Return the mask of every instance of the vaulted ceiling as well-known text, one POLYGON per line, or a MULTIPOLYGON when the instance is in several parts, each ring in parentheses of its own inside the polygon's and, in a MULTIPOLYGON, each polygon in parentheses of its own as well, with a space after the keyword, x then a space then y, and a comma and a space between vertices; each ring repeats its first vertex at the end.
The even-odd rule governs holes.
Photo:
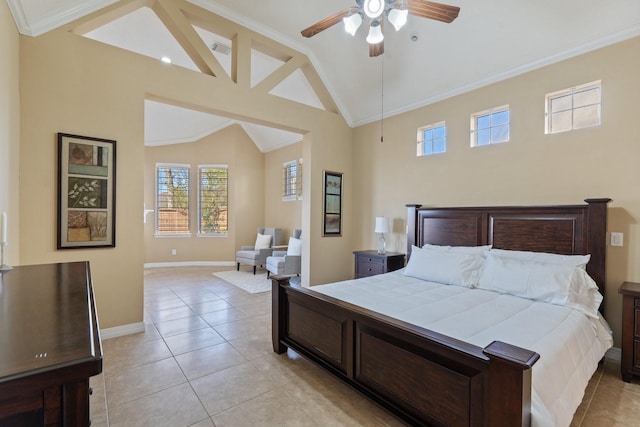
MULTIPOLYGON (((445 2, 461 8, 458 18, 449 24, 410 15, 406 26, 397 32, 390 26, 385 27, 385 54, 375 58, 369 57, 364 24, 354 37, 347 34, 340 23, 310 38, 303 38, 299 31, 332 14, 355 4, 355 0, 258 1, 254 0, 187 0, 194 4, 240 24, 305 54, 309 57, 348 124, 356 126, 416 108, 601 47, 640 35, 640 0, 562 0, 517 1, 509 0, 451 0, 445 2)), ((228 119, 189 111, 149 101, 146 108, 145 141, 150 145, 194 140, 235 122, 228 119), (179 118, 176 122, 189 124, 182 129, 166 126, 171 117, 179 118)), ((115 2, 111 0, 8 0, 19 30, 23 34, 36 36, 115 2)), ((159 30, 149 20, 139 19, 133 26, 122 22, 96 30, 91 37, 135 51, 144 49, 176 57, 181 54, 163 37, 133 37, 154 34, 159 30), (123 28, 129 28, 123 38, 123 28)), ((300 140, 300 135, 279 131, 248 123, 240 123, 261 150, 266 152, 300 140)), ((280 90, 279 95, 312 105, 317 102, 302 78, 293 76, 280 90)), ((200 34, 208 45, 220 40, 206 40, 207 34, 200 34)))

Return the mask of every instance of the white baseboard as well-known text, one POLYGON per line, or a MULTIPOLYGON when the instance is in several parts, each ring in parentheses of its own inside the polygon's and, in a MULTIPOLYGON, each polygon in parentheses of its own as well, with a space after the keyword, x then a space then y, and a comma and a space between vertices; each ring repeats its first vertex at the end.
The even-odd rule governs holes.
POLYGON ((129 324, 100 330, 101 339, 105 340, 106 339, 113 338, 136 333, 145 332, 145 326, 144 322, 139 322, 137 323, 129 324))
POLYGON ((215 267, 222 266, 234 266, 237 264, 232 261, 186 261, 184 262, 173 262, 151 263, 145 263, 143 268, 150 268, 173 267, 177 267, 200 266, 211 266, 215 267))
POLYGON ((605 354, 605 358, 612 359, 612 360, 621 361, 621 348, 613 347, 612 346, 605 354))
MULTIPOLYGON (((143 332, 145 331, 145 326, 144 322, 134 323, 100 330, 101 339, 107 339, 143 332)), ((177 267, 194 266, 235 266, 235 262, 231 261, 192 261, 188 262, 179 262, 157 263, 145 263, 143 268, 177 267)))

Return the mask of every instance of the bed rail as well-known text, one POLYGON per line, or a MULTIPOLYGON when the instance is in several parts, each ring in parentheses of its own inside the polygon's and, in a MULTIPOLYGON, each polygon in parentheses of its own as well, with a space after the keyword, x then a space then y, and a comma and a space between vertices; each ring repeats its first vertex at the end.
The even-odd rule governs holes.
POLYGON ((537 353, 497 341, 484 348, 477 347, 432 331, 394 319, 298 286, 291 286, 286 277, 272 276, 272 326, 273 350, 280 354, 290 348, 316 363, 411 425, 482 426, 525 426, 530 424, 531 368, 539 357, 537 353))

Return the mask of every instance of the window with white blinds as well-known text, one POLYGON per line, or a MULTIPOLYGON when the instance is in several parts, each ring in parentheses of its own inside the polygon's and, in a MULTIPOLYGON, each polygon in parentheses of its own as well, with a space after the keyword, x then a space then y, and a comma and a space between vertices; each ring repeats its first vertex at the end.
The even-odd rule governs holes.
POLYGON ((198 182, 199 188, 198 208, 199 214, 199 234, 223 235, 228 232, 228 165, 199 165, 199 178, 198 182))
POLYGON ((302 159, 300 159, 283 163, 282 174, 282 193, 283 201, 301 200, 302 192, 302 159))
POLYGON ((156 164, 156 235, 184 235, 190 233, 189 209, 190 166, 178 164, 156 164))

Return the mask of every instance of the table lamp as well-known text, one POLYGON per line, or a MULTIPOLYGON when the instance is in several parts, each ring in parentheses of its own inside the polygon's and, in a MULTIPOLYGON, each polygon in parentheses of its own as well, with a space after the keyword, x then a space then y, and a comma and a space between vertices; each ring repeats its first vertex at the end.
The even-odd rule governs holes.
POLYGON ((381 233, 377 243, 377 250, 378 254, 386 254, 386 242, 383 234, 390 231, 389 226, 389 222, 387 217, 376 217, 375 224, 375 233, 381 233))

